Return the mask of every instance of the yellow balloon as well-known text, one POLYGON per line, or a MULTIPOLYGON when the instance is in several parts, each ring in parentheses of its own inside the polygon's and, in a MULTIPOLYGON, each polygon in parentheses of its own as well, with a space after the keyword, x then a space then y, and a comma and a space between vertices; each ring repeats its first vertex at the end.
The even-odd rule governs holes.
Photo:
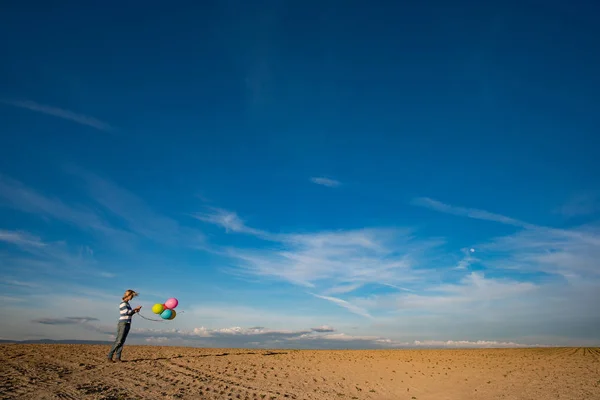
POLYGON ((152 308, 152 312, 156 314, 161 314, 164 309, 163 305, 158 303, 156 304, 154 304, 152 308))

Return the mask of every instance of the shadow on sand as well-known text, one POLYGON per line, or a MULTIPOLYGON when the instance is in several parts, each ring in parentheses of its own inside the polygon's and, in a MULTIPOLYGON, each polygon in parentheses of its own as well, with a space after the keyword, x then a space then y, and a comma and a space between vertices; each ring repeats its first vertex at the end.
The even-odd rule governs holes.
POLYGON ((281 355, 288 354, 287 352, 273 352, 268 352, 263 353, 251 352, 228 353, 212 354, 188 355, 187 356, 181 355, 166 357, 142 358, 135 359, 129 360, 123 360, 120 362, 132 362, 155 361, 165 360, 184 359, 194 358, 217 357, 221 357, 241 355, 253 355, 257 354, 265 356, 281 355))

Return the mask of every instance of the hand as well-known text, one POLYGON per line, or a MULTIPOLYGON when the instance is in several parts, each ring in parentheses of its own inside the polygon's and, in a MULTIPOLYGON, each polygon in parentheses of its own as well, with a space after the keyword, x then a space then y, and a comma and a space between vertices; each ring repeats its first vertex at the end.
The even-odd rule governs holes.
POLYGON ((134 307, 134 311, 137 313, 139 313, 139 312, 142 307, 143 306, 139 306, 135 308, 134 307))

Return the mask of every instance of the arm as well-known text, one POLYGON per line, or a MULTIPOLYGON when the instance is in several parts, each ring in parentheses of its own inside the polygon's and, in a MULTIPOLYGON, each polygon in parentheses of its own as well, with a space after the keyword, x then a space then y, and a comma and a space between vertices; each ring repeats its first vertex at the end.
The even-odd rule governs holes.
POLYGON ((137 307, 136 309, 131 309, 127 303, 123 302, 120 306, 120 314, 122 315, 126 315, 130 316, 138 312, 141 307, 137 307))

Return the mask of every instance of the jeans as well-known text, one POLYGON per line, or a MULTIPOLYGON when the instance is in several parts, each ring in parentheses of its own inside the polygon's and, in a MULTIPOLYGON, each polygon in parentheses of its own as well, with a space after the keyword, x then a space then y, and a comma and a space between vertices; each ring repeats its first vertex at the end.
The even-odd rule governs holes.
POLYGON ((131 325, 129 322, 123 321, 119 321, 118 325, 117 334, 115 341, 108 355, 108 358, 111 359, 113 358, 113 353, 114 355, 116 351, 117 360, 121 358, 122 349, 130 329, 131 325))

